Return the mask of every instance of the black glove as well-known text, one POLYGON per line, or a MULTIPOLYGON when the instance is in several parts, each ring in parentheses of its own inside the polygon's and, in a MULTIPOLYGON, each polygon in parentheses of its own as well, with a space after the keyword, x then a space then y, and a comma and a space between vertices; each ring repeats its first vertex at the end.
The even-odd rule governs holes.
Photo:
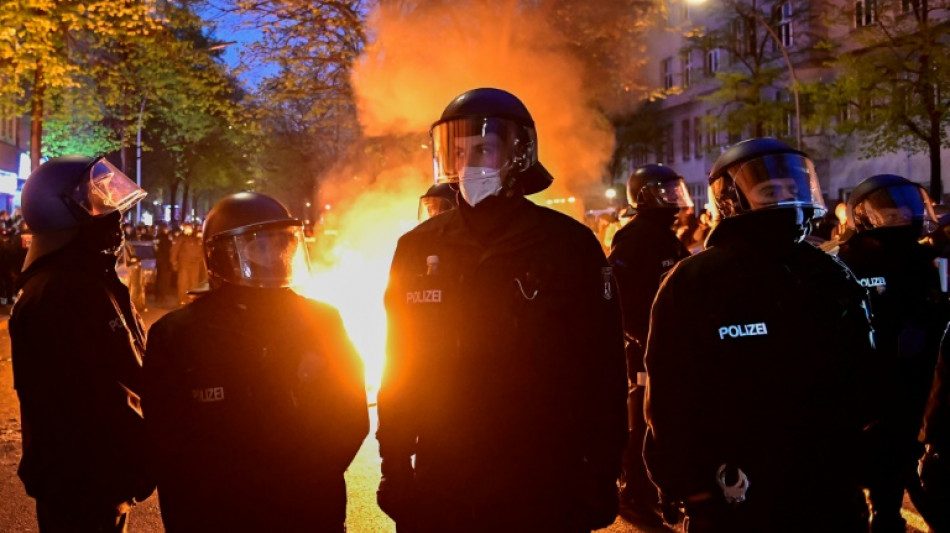
POLYGON ((381 469, 383 474, 377 492, 377 503, 380 508, 399 525, 409 524, 414 520, 416 503, 413 478, 414 474, 409 459, 400 461, 398 465, 391 461, 383 460, 381 469))

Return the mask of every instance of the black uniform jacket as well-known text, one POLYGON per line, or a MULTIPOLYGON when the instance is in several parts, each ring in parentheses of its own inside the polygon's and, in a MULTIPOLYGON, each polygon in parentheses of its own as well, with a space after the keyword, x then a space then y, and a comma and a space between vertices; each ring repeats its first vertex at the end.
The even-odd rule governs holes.
MULTIPOLYGON (((938 272, 933 262, 937 252, 918 243, 911 236, 891 235, 887 228, 858 233, 842 245, 838 255, 852 271, 869 293, 876 345, 888 370, 882 421, 886 432, 911 444, 915 444, 933 377, 941 339, 950 315, 945 294, 941 292, 938 272)), ((920 454, 911 448, 908 459, 917 459, 920 454)))
POLYGON ((663 277, 677 262, 691 255, 671 228, 675 218, 675 211, 663 210, 643 210, 615 234, 609 257, 621 296, 624 331, 627 340, 628 370, 632 382, 636 384, 636 372, 643 372, 643 354, 646 346, 651 307, 663 277))
POLYGON ((17 279, 21 292, 10 318, 14 380, 20 403, 24 453, 18 471, 28 494, 38 499, 65 500, 81 505, 112 506, 147 496, 154 486, 147 474, 145 428, 139 406, 144 330, 139 317, 131 306, 128 289, 116 277, 114 256, 90 254, 73 244, 37 260, 17 279))
POLYGON ((950 337, 945 335, 943 341, 936 369, 929 399, 926 406, 923 424, 919 438, 923 443, 934 445, 939 453, 948 453, 944 450, 950 450, 950 337))
POLYGON ((167 531, 343 531, 347 495, 343 475, 369 429, 362 364, 346 334, 339 313, 330 306, 306 299, 286 289, 252 289, 225 284, 181 309, 163 316, 150 330, 145 369, 146 386, 143 407, 154 444, 163 519, 167 531))
POLYGON ((476 506, 547 498, 554 507, 574 497, 582 475, 610 484, 619 474, 626 433, 626 379, 618 299, 606 259, 592 231, 569 217, 521 198, 488 198, 475 209, 465 206, 434 217, 402 236, 397 245, 385 298, 388 315, 387 366, 379 396, 379 445, 384 461, 406 461, 415 453, 415 479, 418 490, 454 495, 476 506))
POLYGON ((707 249, 678 263, 665 280, 654 303, 646 359, 648 377, 646 411, 649 431, 643 454, 652 479, 669 498, 679 500, 705 492, 722 496, 716 482, 717 467, 725 463, 736 465, 750 478, 747 504, 762 510, 777 522, 762 525, 762 531, 784 531, 791 518, 808 523, 812 513, 843 510, 857 490, 853 456, 863 427, 870 421, 869 382, 863 375, 870 370, 872 336, 863 289, 839 261, 806 243, 778 242, 750 214, 722 221, 707 240, 707 249))

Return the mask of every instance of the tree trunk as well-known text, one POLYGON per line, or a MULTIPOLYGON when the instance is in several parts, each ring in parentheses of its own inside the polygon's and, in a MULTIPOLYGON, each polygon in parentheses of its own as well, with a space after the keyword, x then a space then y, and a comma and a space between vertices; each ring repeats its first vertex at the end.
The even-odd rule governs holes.
POLYGON ((190 196, 190 183, 185 180, 182 195, 182 220, 187 221, 189 216, 190 196))
POLYGON ((31 129, 30 142, 31 164, 31 172, 37 169, 40 164, 40 160, 42 153, 42 131, 44 107, 45 82, 42 71, 42 63, 38 63, 34 75, 33 92, 31 102, 31 129))
POLYGON ((170 204, 171 208, 170 219, 172 221, 180 221, 179 212, 179 207, 177 201, 178 192, 181 182, 179 179, 173 179, 170 190, 170 204))
POLYGON ((930 195, 932 200, 937 203, 943 203, 943 189, 941 169, 941 138, 940 123, 932 121, 931 128, 931 135, 928 141, 929 148, 930 170, 930 195))

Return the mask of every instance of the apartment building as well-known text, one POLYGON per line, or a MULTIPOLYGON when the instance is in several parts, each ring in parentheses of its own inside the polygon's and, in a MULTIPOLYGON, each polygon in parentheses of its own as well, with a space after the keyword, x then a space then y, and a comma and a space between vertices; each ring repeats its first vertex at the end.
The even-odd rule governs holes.
MULTIPOLYGON (((855 185, 868 176, 880 173, 898 174, 925 185, 930 183, 930 165, 928 153, 881 153, 868 157, 862 152, 859 137, 838 134, 811 121, 815 102, 806 94, 797 95, 791 90, 793 77, 801 86, 833 80, 836 74, 827 64, 834 55, 856 49, 855 33, 875 23, 880 9, 912 9, 916 0, 905 0, 879 6, 875 0, 818 0, 667 0, 666 8, 647 40, 646 82, 662 96, 645 102, 625 127, 634 130, 622 143, 621 160, 614 183, 623 183, 633 167, 653 161, 669 165, 686 178, 699 210, 707 200, 707 175, 717 157, 732 144, 746 138, 762 135, 780 137, 794 147, 800 133, 802 149, 812 155, 827 203, 846 198, 855 185), (730 102, 721 90, 743 76, 748 83, 752 70, 759 72, 758 81, 767 81, 759 87, 739 86, 730 102), (753 108, 741 102, 753 91, 762 103, 753 108), (827 42, 841 46, 837 49, 828 49, 827 42)), ((950 149, 943 148, 941 156, 944 177, 950 174, 950 149)), ((843 107, 840 120, 860 120, 852 108, 843 107)))

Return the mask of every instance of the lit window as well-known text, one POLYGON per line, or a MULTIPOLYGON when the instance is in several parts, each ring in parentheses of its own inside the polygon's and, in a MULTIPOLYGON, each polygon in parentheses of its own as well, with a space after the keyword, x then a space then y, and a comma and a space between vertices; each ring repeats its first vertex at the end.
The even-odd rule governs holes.
POLYGON ((877 0, 857 0, 855 3, 855 27, 864 27, 877 23, 877 0))
POLYGON ((673 59, 671 58, 667 58, 662 60, 661 65, 661 75, 663 83, 663 88, 667 90, 672 89, 674 85, 673 80, 673 71, 672 67, 673 59))
POLYGON ((681 155, 683 161, 689 161, 691 154, 691 141, 692 137, 691 126, 691 120, 688 118, 682 121, 681 140, 681 155))
POLYGON ((682 54, 682 84, 683 88, 688 88, 691 84, 691 72, 692 68, 691 61, 691 53, 688 51, 682 54))
POLYGON ((780 4, 780 17, 778 29, 778 34, 783 46, 787 48, 791 48, 794 45, 792 19, 792 9, 791 2, 787 1, 780 4))
POLYGON ((707 76, 713 76, 719 69, 720 53, 720 49, 716 48, 717 49, 708 50, 705 56, 704 71, 707 76))
POLYGON ((697 160, 703 156, 702 141, 703 134, 702 129, 702 121, 701 117, 695 117, 694 120, 693 134, 694 138, 694 156, 697 160))

